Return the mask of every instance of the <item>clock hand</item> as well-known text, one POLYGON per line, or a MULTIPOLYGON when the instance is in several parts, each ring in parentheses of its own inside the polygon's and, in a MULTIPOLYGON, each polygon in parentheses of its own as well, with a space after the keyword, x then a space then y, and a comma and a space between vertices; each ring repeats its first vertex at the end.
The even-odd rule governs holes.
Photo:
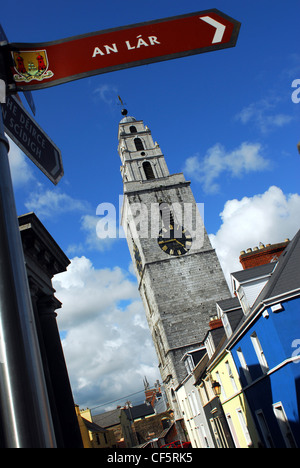
POLYGON ((176 242, 185 248, 185 246, 176 239, 175 240, 176 242))
POLYGON ((159 241, 159 244, 164 243, 176 241, 176 239, 169 239, 167 240, 163 240, 159 241))

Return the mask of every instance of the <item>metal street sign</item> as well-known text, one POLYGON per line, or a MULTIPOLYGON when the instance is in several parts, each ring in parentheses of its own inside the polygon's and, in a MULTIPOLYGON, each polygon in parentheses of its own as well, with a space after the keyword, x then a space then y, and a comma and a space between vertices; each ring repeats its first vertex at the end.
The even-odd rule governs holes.
POLYGON ((6 103, 2 105, 2 109, 5 131, 8 135, 19 147, 40 169, 54 184, 57 184, 64 174, 62 162, 61 153, 57 147, 34 120, 32 117, 20 103, 16 97, 12 96, 7 96, 6 103))
POLYGON ((216 50, 235 46, 240 28, 240 23, 216 9, 212 9, 199 12, 106 30, 59 40, 52 42, 31 44, 25 43, 13 43, 9 45, 15 64, 12 71, 13 79, 18 90, 31 90, 45 88, 89 76, 137 66, 216 50))

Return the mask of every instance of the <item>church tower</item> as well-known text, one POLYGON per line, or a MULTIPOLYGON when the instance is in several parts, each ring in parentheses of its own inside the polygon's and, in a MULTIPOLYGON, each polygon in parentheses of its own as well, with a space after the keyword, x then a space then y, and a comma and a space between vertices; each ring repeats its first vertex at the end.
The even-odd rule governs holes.
POLYGON ((121 173, 123 179, 124 193, 121 222, 125 232, 132 259, 135 266, 139 289, 158 358, 160 371, 169 401, 171 405, 175 395, 174 390, 187 374, 182 359, 185 353, 202 345, 203 339, 208 329, 209 318, 216 313, 216 301, 230 297, 230 293, 216 254, 211 245, 188 181, 186 181, 182 173, 170 174, 160 147, 153 139, 150 130, 142 121, 127 115, 127 110, 122 110, 123 117, 119 124, 118 136, 119 142, 118 151, 122 162, 121 173))

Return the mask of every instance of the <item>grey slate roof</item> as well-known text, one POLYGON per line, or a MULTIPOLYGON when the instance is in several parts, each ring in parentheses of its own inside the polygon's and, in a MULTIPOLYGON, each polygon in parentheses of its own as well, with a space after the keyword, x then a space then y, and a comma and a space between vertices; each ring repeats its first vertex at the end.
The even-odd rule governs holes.
POLYGON ((230 274, 236 279, 240 282, 250 280, 254 278, 257 278, 265 276, 271 274, 271 273, 276 265, 276 262, 272 262, 274 263, 269 263, 265 264, 255 267, 244 270, 238 271, 230 274))
POLYGON ((225 312, 230 312, 228 311, 233 310, 241 307, 238 297, 234 297, 226 299, 218 301, 217 302, 217 303, 221 309, 225 312))
POLYGON ((125 409, 126 414, 128 418, 129 419, 133 419, 133 420, 142 418, 155 414, 155 412, 153 408, 150 404, 146 404, 145 403, 138 405, 134 406, 129 409, 125 409))
POLYGON ((120 424, 120 414, 121 410, 122 409, 118 408, 101 414, 95 415, 92 416, 92 418, 93 422, 102 427, 105 428, 113 426, 120 424))
POLYGON ((84 418, 82 418, 83 421, 87 429, 92 432, 105 432, 105 429, 99 426, 95 423, 89 421, 84 418))
MULTIPOLYGON (((93 415, 92 418, 93 422, 97 424, 103 428, 108 428, 120 424, 120 420, 121 408, 119 408, 103 413, 97 415, 93 415)), ((152 406, 144 403, 143 404, 137 405, 124 410, 128 419, 137 419, 145 417, 150 415, 155 414, 155 412, 152 406)))
POLYGON ((300 229, 292 240, 287 246, 279 258, 277 265, 272 274, 270 279, 259 295, 253 306, 253 309, 262 301, 300 288, 300 229))

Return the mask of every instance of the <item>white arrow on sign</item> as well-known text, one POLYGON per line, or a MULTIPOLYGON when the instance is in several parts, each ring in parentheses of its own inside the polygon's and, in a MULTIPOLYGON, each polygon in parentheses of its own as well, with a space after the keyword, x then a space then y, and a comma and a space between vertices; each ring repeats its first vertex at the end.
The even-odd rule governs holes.
POLYGON ((213 39, 212 42, 212 43, 216 43, 221 42, 226 28, 226 26, 219 22, 208 16, 203 16, 205 17, 200 17, 200 19, 211 25, 216 28, 215 34, 213 39))

